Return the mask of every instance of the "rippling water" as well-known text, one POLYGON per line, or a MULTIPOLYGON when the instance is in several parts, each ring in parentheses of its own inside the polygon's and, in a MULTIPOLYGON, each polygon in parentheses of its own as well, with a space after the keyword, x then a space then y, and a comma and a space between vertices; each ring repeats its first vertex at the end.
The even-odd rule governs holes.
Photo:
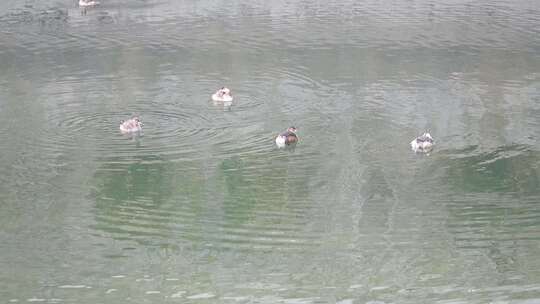
POLYGON ((0 137, 0 299, 5 302, 96 303, 540 303, 540 7, 535 0, 468 1, 464 0, 382 1, 147 1, 103 0, 100 7, 81 11, 74 1, 9 0, 0 3, 0 137), (429 155, 415 155, 408 146, 411 139, 428 129, 436 139, 436 149, 429 155), (272 139, 291 124, 299 128, 300 142, 295 149, 277 150, 272 139), (142 136, 123 136, 118 129, 119 121, 138 114, 145 124, 142 136), (233 89, 235 100, 230 108, 210 102, 210 95, 223 84, 233 89))

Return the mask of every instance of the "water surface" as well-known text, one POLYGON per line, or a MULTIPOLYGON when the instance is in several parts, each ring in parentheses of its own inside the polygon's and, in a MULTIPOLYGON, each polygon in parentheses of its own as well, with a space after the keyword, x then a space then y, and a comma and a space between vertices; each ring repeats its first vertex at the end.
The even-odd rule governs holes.
POLYGON ((0 4, 0 173, 0 299, 5 302, 96 303, 534 303, 540 300, 540 7, 534 0, 467 1, 463 0, 381 1, 148 1, 104 0, 100 7, 83 11, 72 1, 7 0, 0 4), (429 155, 415 155, 408 146, 411 139, 428 129, 436 140, 436 149, 429 155), (299 128, 300 142, 295 149, 277 150, 272 138, 292 124, 299 128), (144 135, 132 138, 119 134, 118 122, 138 114, 144 123, 144 135), (231 108, 211 103, 210 95, 224 84, 231 88, 236 98, 231 108))

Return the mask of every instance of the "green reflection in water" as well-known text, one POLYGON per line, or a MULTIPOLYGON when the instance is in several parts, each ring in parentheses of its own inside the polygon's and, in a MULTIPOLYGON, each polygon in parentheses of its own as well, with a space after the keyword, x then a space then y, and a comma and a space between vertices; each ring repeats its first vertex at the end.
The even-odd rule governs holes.
POLYGON ((473 148, 469 148, 464 151, 457 152, 468 156, 448 160, 448 175, 450 183, 456 188, 465 192, 510 192, 532 194, 540 192, 540 180, 537 166, 540 161, 540 154, 530 150, 530 147, 519 145, 506 146, 500 147, 492 151, 478 154, 470 153, 473 148))

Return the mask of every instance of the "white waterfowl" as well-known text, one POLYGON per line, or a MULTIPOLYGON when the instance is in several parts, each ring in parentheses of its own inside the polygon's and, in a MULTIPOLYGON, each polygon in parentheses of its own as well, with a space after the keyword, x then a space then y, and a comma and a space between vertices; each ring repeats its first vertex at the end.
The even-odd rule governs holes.
POLYGON ((143 125, 139 118, 140 117, 134 117, 125 121, 121 121, 119 129, 120 129, 121 133, 126 134, 133 133, 142 132, 142 127, 143 125))
POLYGON ((426 132, 420 136, 411 141, 411 147, 414 152, 419 152, 426 153, 430 152, 433 148, 434 144, 434 140, 430 134, 426 132))
POLYGON ((276 137, 275 141, 278 148, 283 148, 290 145, 294 144, 298 142, 298 136, 296 135, 297 129, 296 127, 292 126, 291 125, 285 132, 281 133, 276 137))
POLYGON ((222 87, 211 96, 213 101, 218 102, 232 102, 233 98, 231 91, 227 88, 226 87, 222 87))
POLYGON ((88 7, 95 6, 99 4, 99 2, 94 0, 79 0, 79 6, 82 7, 88 7))

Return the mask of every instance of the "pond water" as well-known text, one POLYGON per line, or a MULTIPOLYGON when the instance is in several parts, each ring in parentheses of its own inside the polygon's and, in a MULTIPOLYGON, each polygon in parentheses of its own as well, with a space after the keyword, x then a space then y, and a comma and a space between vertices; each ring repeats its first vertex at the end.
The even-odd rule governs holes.
POLYGON ((0 272, 0 299, 5 302, 95 303, 540 303, 540 6, 537 1, 513 0, 254 1, 102 0, 101 6, 81 11, 75 1, 4 0, 0 5, 0 272), (276 149, 273 137, 292 125, 298 127, 300 141, 294 149, 276 149), (426 130, 435 138, 436 147, 428 156, 412 152, 408 142, 426 130), (144 124, 144 134, 135 138, 119 134, 119 121, 139 114, 144 124), (235 99, 231 107, 213 103, 209 96, 223 84, 231 88, 235 99))

